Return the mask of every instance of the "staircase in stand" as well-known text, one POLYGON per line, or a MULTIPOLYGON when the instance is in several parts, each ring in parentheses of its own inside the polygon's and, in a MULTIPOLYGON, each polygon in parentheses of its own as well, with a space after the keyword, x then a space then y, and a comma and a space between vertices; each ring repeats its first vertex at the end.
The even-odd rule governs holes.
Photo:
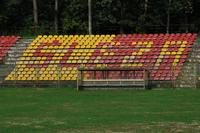
POLYGON ((0 84, 2 84, 3 83, 6 76, 13 70, 15 66, 14 65, 2 64, 0 66, 0 84))
POLYGON ((191 49, 190 54, 189 54, 187 59, 178 78, 175 82, 175 87, 188 88, 197 88, 198 79, 199 71, 199 65, 198 65, 200 62, 200 46, 198 42, 200 41, 200 40, 197 40, 194 44, 192 48, 191 49))
POLYGON ((1 85, 6 81, 4 80, 7 75, 15 68, 16 61, 18 61, 23 53, 24 51, 27 47, 33 40, 34 39, 22 39, 18 41, 15 46, 11 47, 7 54, 7 55, 2 64, 0 64, 0 83, 1 85))
POLYGON ((11 48, 8 52, 8 54, 6 58, 5 59, 4 63, 7 64, 15 64, 17 60, 18 61, 19 60, 24 51, 27 47, 33 40, 34 39, 22 39, 18 41, 15 46, 11 47, 11 48))

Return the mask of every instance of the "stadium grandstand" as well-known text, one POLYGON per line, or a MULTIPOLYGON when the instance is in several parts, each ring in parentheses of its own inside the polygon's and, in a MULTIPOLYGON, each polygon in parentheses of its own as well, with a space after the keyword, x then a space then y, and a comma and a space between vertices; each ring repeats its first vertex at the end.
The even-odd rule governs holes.
MULTIPOLYGON (((110 70, 109 74, 107 74, 107 77, 103 77, 101 73, 97 73, 94 78, 94 73, 86 70, 83 79, 111 79, 111 80, 119 78, 120 71, 111 71, 117 69, 135 69, 135 71, 120 77, 123 79, 142 79, 145 73, 141 73, 138 69, 146 69, 149 73, 148 80, 157 85, 165 84, 172 85, 184 86, 183 82, 179 82, 184 80, 197 84, 195 78, 191 79, 190 75, 185 77, 183 73, 186 65, 191 63, 189 61, 191 57, 190 51, 195 50, 195 42, 197 38, 197 34, 187 33, 178 33, 176 34, 122 34, 116 35, 112 34, 108 35, 39 35, 34 39, 28 39, 17 36, 0 36, 1 56, 1 64, 3 73, 1 73, 1 84, 4 85, 19 84, 24 85, 38 81, 37 83, 45 84, 46 83, 51 84, 51 81, 57 81, 69 84, 69 83, 76 84, 78 77, 78 69, 90 69, 97 70, 106 69, 110 70)), ((195 70, 191 69, 193 74, 195 70)))
POLYGON ((200 133, 200 36, 200 0, 78 0, 1 0, 0 5, 0 127, 0 133, 200 133))

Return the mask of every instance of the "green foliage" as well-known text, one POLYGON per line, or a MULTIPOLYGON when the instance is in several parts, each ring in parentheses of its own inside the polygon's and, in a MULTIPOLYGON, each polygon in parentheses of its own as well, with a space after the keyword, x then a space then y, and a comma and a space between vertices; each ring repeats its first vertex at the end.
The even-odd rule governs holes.
MULTIPOLYGON (((145 33, 166 32, 167 17, 167 13, 168 7, 170 8, 170 32, 198 32, 200 28, 199 14, 200 8, 200 2, 196 0, 172 0, 171 6, 169 7, 169 0, 157 1, 148 0, 147 6, 147 10, 145 10, 145 0, 135 0, 137 1, 129 0, 92 0, 92 15, 93 33, 101 34, 102 33, 106 34, 115 33, 145 33)), ((35 29, 33 27, 33 6, 32 0, 1 0, 0 9, 0 29, 1 33, 10 34, 14 33, 35 34, 41 33, 42 34, 54 34, 54 0, 37 0, 38 6, 38 13, 39 27, 35 29)), ((88 5, 87 0, 59 0, 58 4, 58 25, 60 34, 88 34, 88 5)))
POLYGON ((63 18, 61 19, 63 26, 64 31, 69 34, 86 34, 87 32, 87 1, 85 0, 76 0, 68 2, 65 8, 66 9, 68 9, 63 12, 63 18))

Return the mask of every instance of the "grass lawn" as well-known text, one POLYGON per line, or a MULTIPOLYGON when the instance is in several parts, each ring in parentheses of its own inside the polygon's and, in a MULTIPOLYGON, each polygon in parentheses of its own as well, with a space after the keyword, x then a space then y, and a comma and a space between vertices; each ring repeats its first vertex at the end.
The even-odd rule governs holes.
POLYGON ((59 89, 45 88, 17 88, 0 88, 0 133, 10 133, 14 132, 18 133, 41 132, 53 133, 58 132, 58 133, 73 132, 83 133, 104 132, 108 133, 117 132, 145 132, 147 133, 152 132, 163 133, 174 132, 180 133, 185 132, 200 132, 200 90, 190 90, 192 89, 178 90, 167 89, 161 90, 136 90, 94 91, 82 91, 78 92, 75 90, 68 88, 59 89))

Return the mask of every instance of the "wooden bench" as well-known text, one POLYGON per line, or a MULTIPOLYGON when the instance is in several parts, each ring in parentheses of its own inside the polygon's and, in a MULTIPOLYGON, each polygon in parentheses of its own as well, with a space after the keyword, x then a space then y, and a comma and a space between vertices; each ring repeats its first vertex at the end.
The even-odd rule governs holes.
MULTIPOLYGON (((77 89, 80 90, 86 88, 86 89, 89 88, 116 88, 120 87, 127 88, 131 88, 135 87, 140 88, 138 87, 145 89, 148 87, 148 79, 144 76, 143 78, 139 79, 126 79, 118 77, 120 78, 118 79, 110 79, 107 77, 104 79, 95 79, 95 77, 92 79, 84 79, 83 72, 84 71, 105 71, 134 71, 135 69, 114 69, 115 70, 109 69, 100 69, 95 70, 91 69, 82 69, 77 73, 79 73, 77 81, 77 89)), ((135 70, 139 71, 138 70, 145 74, 147 71, 144 69, 137 69, 135 70)))

